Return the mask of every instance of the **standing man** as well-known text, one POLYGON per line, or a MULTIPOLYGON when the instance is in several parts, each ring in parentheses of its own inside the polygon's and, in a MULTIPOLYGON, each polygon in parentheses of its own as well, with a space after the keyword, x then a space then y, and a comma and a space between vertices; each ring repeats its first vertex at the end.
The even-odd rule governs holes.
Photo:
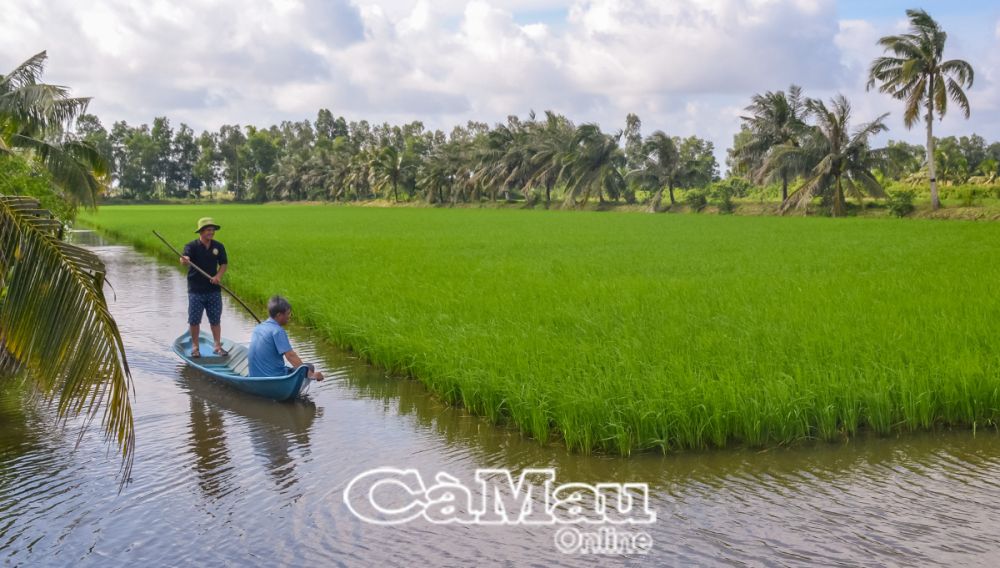
POLYGON ((181 264, 189 267, 187 278, 189 299, 188 320, 193 346, 191 357, 196 358, 201 356, 198 346, 198 340, 203 313, 207 312, 208 318, 214 341, 214 353, 218 356, 227 356, 228 352, 223 349, 221 341, 221 322, 222 303, 220 282, 227 269, 228 258, 223 244, 214 240, 214 235, 221 227, 210 217, 199 218, 197 232, 200 237, 186 244, 180 260, 181 264), (209 279, 193 268, 192 263, 213 277, 209 279))
POLYGON ((285 298, 275 295, 269 299, 268 306, 269 319, 256 326, 251 337, 248 356, 250 376, 256 377, 273 376, 282 376, 303 365, 309 367, 308 378, 321 381, 325 376, 315 369, 314 365, 304 363, 291 346, 285 327, 291 319, 291 306, 285 298), (292 369, 285 368, 285 359, 292 365, 292 369))

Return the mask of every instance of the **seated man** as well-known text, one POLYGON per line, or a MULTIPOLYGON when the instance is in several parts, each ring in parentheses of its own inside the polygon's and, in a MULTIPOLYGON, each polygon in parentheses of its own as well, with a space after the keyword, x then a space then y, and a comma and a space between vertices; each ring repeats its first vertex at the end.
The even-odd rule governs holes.
MULTIPOLYGON (((275 295, 269 299, 268 306, 269 319, 255 327, 251 339, 249 349, 249 376, 255 377, 266 376, 282 376, 290 373, 296 368, 304 364, 292 348, 284 327, 289 322, 291 315, 291 306, 285 298, 275 295), (292 366, 291 370, 285 366, 285 358, 292 366)), ((308 364, 309 369, 308 378, 319 381, 324 379, 323 373, 315 371, 314 365, 308 364)))

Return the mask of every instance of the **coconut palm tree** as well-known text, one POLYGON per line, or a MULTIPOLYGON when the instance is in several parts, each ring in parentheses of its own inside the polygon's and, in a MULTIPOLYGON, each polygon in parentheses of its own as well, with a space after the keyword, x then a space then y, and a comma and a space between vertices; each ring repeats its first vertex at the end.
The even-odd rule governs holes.
MULTIPOLYGON (((32 198, 0 196, 0 379, 22 374, 50 402, 57 399, 57 414, 64 419, 84 412, 92 418, 102 404, 106 405, 102 425, 109 438, 115 439, 123 458, 123 484, 128 480, 134 445, 133 421, 129 397, 131 378, 120 333, 109 312, 103 293, 105 270, 102 262, 93 253, 61 242, 62 224, 32 198)), ((68 98, 67 89, 38 82, 46 55, 43 51, 0 78, 0 155, 10 160, 34 159, 44 167, 52 184, 70 201, 94 205, 106 171, 104 160, 92 146, 72 139, 67 133, 72 120, 85 110, 87 99, 68 98)))
MULTIPOLYGON (((804 120, 805 108, 800 86, 790 85, 787 96, 785 91, 769 92, 753 96, 751 104, 745 108, 751 115, 741 117, 749 132, 749 138, 737 151, 737 160, 750 170, 752 176, 759 182, 768 181, 760 175, 761 167, 768 153, 780 145, 788 145, 797 146, 806 126, 804 120)), ((788 198, 788 184, 791 177, 807 169, 803 165, 789 162, 779 169, 772 172, 770 176, 780 179, 782 183, 782 202, 788 198)))
POLYGON ((370 165, 371 187, 378 192, 391 190, 394 201, 399 202, 398 188, 405 171, 410 167, 405 158, 405 154, 393 145, 387 145, 373 155, 370 165))
POLYGON ((418 186, 424 192, 427 203, 432 204, 436 203, 440 204, 445 202, 445 194, 452 195, 454 176, 456 165, 456 159, 453 153, 455 148, 443 145, 432 150, 418 168, 417 179, 418 186))
POLYGON ((765 176, 777 171, 788 163, 801 163, 815 155, 819 160, 807 175, 805 180, 782 204, 781 212, 786 212, 793 207, 805 208, 814 196, 829 194, 832 198, 832 216, 843 216, 846 207, 845 193, 855 197, 860 201, 865 193, 878 197, 884 197, 884 190, 871 172, 882 152, 870 150, 868 140, 873 135, 888 130, 884 123, 887 113, 851 132, 849 125, 851 110, 850 104, 842 94, 832 98, 830 109, 821 100, 807 99, 806 104, 807 113, 815 118, 817 124, 807 138, 807 142, 799 146, 787 144, 776 147, 768 156, 761 168, 765 176))
POLYGON ((566 165, 566 158, 571 152, 576 129, 572 122, 562 115, 558 115, 550 111, 546 111, 546 122, 533 131, 529 145, 529 185, 541 185, 545 191, 545 203, 547 208, 550 204, 552 191, 556 184, 563 178, 566 165))
POLYGON ((618 144, 621 132, 614 136, 603 133, 596 124, 584 124, 578 127, 574 137, 572 150, 566 155, 566 194, 563 206, 576 206, 587 203, 591 195, 596 191, 599 200, 603 201, 604 194, 616 194, 624 187, 624 178, 622 171, 625 165, 625 154, 618 144), (582 202, 576 200, 582 196, 582 202))
POLYGON ((53 181, 70 200, 93 205, 105 183, 108 170, 107 163, 98 150, 88 143, 78 140, 69 133, 69 128, 75 119, 85 112, 90 98, 70 98, 67 88, 41 83, 40 79, 47 54, 43 51, 33 56, 5 75, 0 76, 0 154, 22 153, 33 157, 47 169, 53 181))
POLYGON ((680 170, 680 158, 677 146, 672 138, 661 131, 656 131, 644 140, 642 146, 642 160, 638 168, 627 173, 627 178, 636 181, 642 186, 655 192, 650 202, 649 212, 658 212, 662 201, 663 189, 668 189, 671 206, 676 204, 674 190, 680 170))
POLYGON ((301 199, 305 195, 307 186, 307 179, 309 171, 306 160, 301 154, 295 153, 286 156, 279 162, 275 172, 267 175, 266 179, 272 190, 271 198, 278 199, 290 200, 301 199))
POLYGON ((353 193, 355 199, 358 200, 370 197, 370 181, 371 177, 370 172, 372 160, 370 151, 365 149, 360 149, 350 157, 345 178, 345 182, 349 192, 353 193))
POLYGON ((531 158, 529 126, 513 116, 508 118, 508 125, 499 125, 485 136, 480 146, 475 177, 477 182, 490 192, 491 201, 496 201, 498 192, 502 191, 508 199, 512 188, 525 188, 530 178, 533 170, 531 158))
POLYGON ((905 34, 882 37, 878 43, 886 50, 894 55, 880 57, 874 60, 869 71, 868 90, 880 83, 879 90, 905 102, 904 123, 908 130, 919 120, 922 108, 926 111, 923 117, 926 123, 926 156, 930 181, 932 207, 936 209, 940 207, 936 176, 933 130, 933 120, 936 113, 939 119, 945 115, 949 99, 959 105, 967 119, 970 115, 970 105, 963 88, 971 88, 974 80, 973 68, 966 61, 955 59, 943 61, 943 52, 947 34, 934 19, 923 10, 911 10, 905 11, 910 20, 910 31, 905 34))

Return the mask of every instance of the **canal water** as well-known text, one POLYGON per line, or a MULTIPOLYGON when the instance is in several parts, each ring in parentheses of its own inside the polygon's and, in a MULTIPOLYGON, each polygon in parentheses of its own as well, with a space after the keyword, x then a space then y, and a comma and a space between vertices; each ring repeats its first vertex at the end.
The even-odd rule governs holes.
MULTIPOLYGON (((0 557, 6 565, 43 566, 289 565, 302 566, 518 566, 643 565, 796 566, 997 565, 1000 559, 1000 440, 994 430, 943 432, 885 439, 875 438, 761 451, 741 449, 665 456, 656 454, 621 457, 573 455, 557 444, 543 445, 436 401, 417 381, 389 376, 332 347, 303 328, 290 329, 294 347, 329 377, 295 403, 277 403, 236 392, 186 367, 168 348, 185 327, 186 288, 180 269, 82 231, 74 237, 104 258, 115 293, 108 292, 111 311, 120 325, 135 383, 136 456, 130 484, 118 493, 119 462, 94 427, 77 443, 77 422, 60 429, 47 410, 24 405, 9 394, 0 404, 0 557), (437 524, 421 518, 395 525, 370 524, 357 513, 383 521, 403 515, 381 514, 356 499, 374 486, 366 472, 379 468, 414 469, 429 487, 439 472, 474 490, 476 469, 509 469, 515 477, 526 469, 555 469, 555 483, 646 483, 655 523, 583 525, 573 534, 554 524, 437 524), (649 537, 649 551, 594 555, 573 548, 589 537, 622 543, 642 533, 649 537), (345 488, 360 475, 359 488, 345 503, 345 488)), ((226 337, 247 342, 254 323, 235 303, 227 301, 222 322, 226 337)), ((394 484, 373 493, 380 504, 400 507, 420 501, 394 484)), ((544 495, 537 490, 528 502, 543 507, 544 495)))

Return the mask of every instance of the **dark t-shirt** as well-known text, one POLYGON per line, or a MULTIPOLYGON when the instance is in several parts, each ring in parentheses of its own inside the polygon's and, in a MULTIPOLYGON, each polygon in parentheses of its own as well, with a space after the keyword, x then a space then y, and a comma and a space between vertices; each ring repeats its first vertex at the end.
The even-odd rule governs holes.
MULTIPOLYGON (((219 266, 228 264, 228 259, 224 245, 218 241, 212 240, 209 247, 204 247, 199 238, 184 245, 183 255, 189 257, 193 263, 210 275, 215 276, 218 270, 219 266)), ((197 272, 193 267, 189 267, 187 278, 189 293, 207 293, 221 290, 220 286, 211 283, 208 278, 197 272)))

